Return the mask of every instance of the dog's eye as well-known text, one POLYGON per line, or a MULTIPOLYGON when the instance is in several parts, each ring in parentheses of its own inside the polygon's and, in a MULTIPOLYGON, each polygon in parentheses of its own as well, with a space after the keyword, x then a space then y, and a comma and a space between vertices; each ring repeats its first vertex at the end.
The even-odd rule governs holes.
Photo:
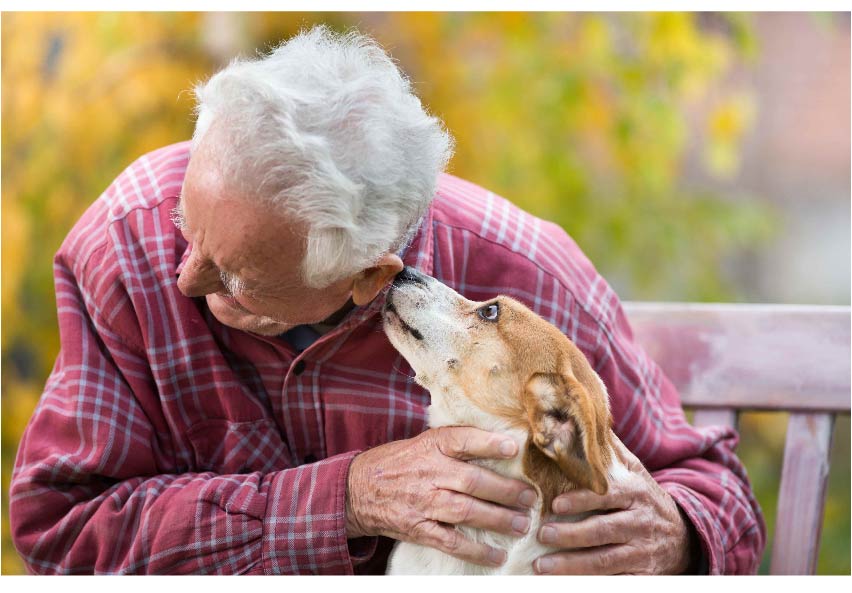
POLYGON ((477 310, 479 317, 487 321, 497 321, 499 314, 499 303, 492 303, 482 307, 477 310))

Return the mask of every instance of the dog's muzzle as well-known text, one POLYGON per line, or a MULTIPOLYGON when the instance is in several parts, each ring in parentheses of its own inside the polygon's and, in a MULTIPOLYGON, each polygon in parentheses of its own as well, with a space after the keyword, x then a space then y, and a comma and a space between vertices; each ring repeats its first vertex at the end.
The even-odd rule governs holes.
POLYGON ((424 288, 427 287, 426 277, 410 266, 406 266, 395 278, 387 295, 384 310, 385 315, 391 314, 395 316, 404 330, 417 340, 422 342, 423 338, 422 333, 408 324, 402 317, 396 308, 393 297, 395 289, 399 289, 406 285, 411 284, 424 288))
POLYGON ((419 272, 415 269, 409 266, 405 266, 403 270, 397 274, 392 284, 393 287, 399 287, 411 283, 425 287, 427 283, 424 275, 419 272))

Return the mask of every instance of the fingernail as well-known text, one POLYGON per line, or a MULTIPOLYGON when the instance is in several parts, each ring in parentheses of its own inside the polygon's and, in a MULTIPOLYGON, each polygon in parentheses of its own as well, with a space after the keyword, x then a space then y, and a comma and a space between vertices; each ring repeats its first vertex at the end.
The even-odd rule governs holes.
POLYGON ((550 573, 553 569, 554 564, 552 559, 548 557, 541 557, 536 562, 537 566, 536 567, 537 572, 541 574, 545 574, 550 573))
POLYGON ((524 507, 531 508, 535 504, 536 500, 536 495, 534 491, 529 489, 522 492, 519 497, 518 501, 519 505, 524 507))
POLYGON ((556 498, 553 503, 553 509, 554 513, 562 514, 566 513, 570 510, 570 506, 568 502, 564 499, 556 498))
POLYGON ((555 542, 556 538, 556 532, 554 528, 549 526, 545 526, 540 529, 539 536, 539 540, 543 543, 551 543, 555 542))
POLYGON ((505 562, 506 558, 506 551, 494 548, 490 548, 488 555, 488 560, 493 564, 497 565, 501 565, 505 562))
POLYGON ((511 525, 513 530, 518 533, 523 534, 527 533, 530 526, 530 518, 523 516, 515 516, 512 520, 511 525))
POLYGON ((501 454, 507 457, 512 457, 516 454, 517 450, 517 446, 515 442, 510 440, 505 440, 499 445, 499 450, 501 454))

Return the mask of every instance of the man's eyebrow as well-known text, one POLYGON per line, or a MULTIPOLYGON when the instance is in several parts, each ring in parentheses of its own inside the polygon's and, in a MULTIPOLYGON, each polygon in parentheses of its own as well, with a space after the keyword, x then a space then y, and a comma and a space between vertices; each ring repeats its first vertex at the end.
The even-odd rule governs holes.
POLYGON ((170 212, 170 219, 180 231, 184 231, 188 230, 185 214, 183 207, 182 196, 179 195, 177 204, 170 212))

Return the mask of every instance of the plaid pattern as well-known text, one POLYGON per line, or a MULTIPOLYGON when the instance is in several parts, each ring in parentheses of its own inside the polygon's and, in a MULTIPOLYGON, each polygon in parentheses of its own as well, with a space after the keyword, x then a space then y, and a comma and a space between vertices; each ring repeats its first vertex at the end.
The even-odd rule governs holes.
MULTIPOLYGON (((425 429, 428 394, 408 378, 412 371, 383 335, 379 313, 384 298, 357 309, 300 355, 285 342, 224 327, 212 317, 203 299, 186 299, 176 288, 176 272, 189 247, 168 218, 179 194, 188 157, 187 142, 146 154, 124 171, 78 222, 55 257, 55 280, 62 347, 39 404, 21 441, 11 486, 10 511, 14 542, 32 573, 346 573, 382 571, 389 545, 383 538, 345 539, 345 485, 349 464, 358 451, 392 440, 412 437, 425 429)), ((694 429, 685 420, 676 390, 634 341, 617 297, 574 243, 559 227, 530 216, 496 195, 452 176, 442 176, 436 198, 404 260, 477 301, 502 292, 523 302, 557 326, 583 350, 609 388, 617 433, 682 507, 698 530, 711 573, 754 573, 765 543, 765 525, 741 465, 733 453, 737 433, 727 428, 694 429)))

